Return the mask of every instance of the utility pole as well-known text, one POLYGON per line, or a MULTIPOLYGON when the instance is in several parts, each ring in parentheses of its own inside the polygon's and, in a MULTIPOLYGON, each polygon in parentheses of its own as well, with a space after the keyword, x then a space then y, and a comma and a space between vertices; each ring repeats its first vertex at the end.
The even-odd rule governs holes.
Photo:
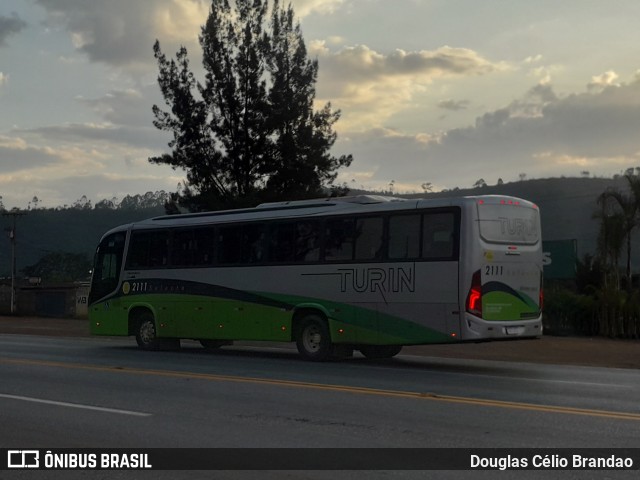
POLYGON ((16 310, 16 225, 18 217, 25 215, 25 213, 13 211, 11 212, 6 212, 1 215, 6 216, 12 216, 12 227, 8 229, 9 233, 9 238, 11 242, 12 251, 11 256, 11 314, 15 314, 16 310))

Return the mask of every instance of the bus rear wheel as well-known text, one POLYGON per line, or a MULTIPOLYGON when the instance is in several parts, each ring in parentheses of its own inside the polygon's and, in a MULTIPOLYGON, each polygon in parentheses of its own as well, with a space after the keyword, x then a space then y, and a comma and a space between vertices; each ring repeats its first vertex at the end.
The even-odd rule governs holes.
POLYGON ((398 354, 403 349, 402 345, 364 345, 359 348, 360 352, 367 358, 372 359, 376 359, 391 358, 398 354))
POLYGON ((302 318, 297 330, 296 341, 298 351, 303 358, 313 361, 322 361, 326 360, 331 356, 333 349, 329 329, 326 320, 320 316, 315 314, 309 314, 302 318))

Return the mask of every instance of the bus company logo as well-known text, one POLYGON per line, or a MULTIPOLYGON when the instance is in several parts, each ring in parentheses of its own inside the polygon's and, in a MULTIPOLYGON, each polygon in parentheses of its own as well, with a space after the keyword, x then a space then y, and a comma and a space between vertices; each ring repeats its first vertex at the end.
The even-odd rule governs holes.
POLYGON ((378 292, 382 294, 388 293, 415 292, 415 274, 413 266, 409 267, 393 267, 383 268, 377 267, 355 268, 345 268, 337 270, 340 276, 341 292, 353 291, 358 293, 371 292, 371 293, 378 292))
POLYGON ((537 224, 535 220, 531 219, 498 217, 501 227, 501 232, 503 235, 514 236, 533 236, 537 235, 537 224))
POLYGON ((7 468, 12 469, 39 468, 40 464, 39 457, 41 453, 37 450, 8 450, 7 455, 7 468))
POLYGON ((124 282, 122 286, 122 291, 124 295, 128 295, 129 294, 131 290, 131 286, 129 282, 124 282))

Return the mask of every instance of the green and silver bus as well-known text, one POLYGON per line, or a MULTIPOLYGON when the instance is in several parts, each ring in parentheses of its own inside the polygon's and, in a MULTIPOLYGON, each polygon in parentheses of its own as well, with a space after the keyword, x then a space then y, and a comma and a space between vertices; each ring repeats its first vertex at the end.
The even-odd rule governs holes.
POLYGON ((542 258, 539 207, 528 201, 508 196, 485 196, 439 199, 405 199, 377 196, 359 196, 264 204, 254 208, 156 217, 107 231, 97 247, 89 303, 91 334, 135 336, 140 347, 150 350, 178 346, 180 339, 196 339, 209 349, 239 341, 296 342, 299 353, 308 360, 324 360, 334 356, 350 356, 356 349, 369 358, 393 357, 406 345, 539 337, 542 333, 542 258))

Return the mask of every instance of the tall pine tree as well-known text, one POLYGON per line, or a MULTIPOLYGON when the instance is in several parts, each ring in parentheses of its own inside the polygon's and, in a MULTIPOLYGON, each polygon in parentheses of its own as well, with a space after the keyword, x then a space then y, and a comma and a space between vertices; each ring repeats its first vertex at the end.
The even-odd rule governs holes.
POLYGON ((206 209, 254 205, 262 201, 289 200, 323 195, 333 186, 339 168, 351 165, 351 156, 333 157, 329 152, 337 137, 333 127, 340 115, 327 104, 319 112, 314 110, 318 63, 309 59, 300 28, 291 6, 285 9, 275 0, 271 14, 270 31, 264 28, 268 14, 268 0, 236 0, 232 7, 228 0, 212 0, 211 10, 200 36, 206 78, 203 84, 198 83, 190 69, 186 48, 180 48, 175 60, 168 60, 156 42, 154 49, 159 68, 158 81, 169 112, 154 106, 155 127, 174 133, 170 153, 148 159, 152 162, 186 170, 187 178, 182 190, 174 197, 178 204, 193 211, 206 209))
POLYGON ((275 0, 271 21, 271 36, 267 67, 272 81, 269 97, 271 108, 269 125, 274 135, 274 146, 271 160, 277 169, 267 182, 268 189, 277 197, 290 196, 300 198, 317 196, 324 185, 331 185, 336 177, 338 168, 351 165, 351 156, 334 157, 328 154, 337 137, 332 128, 340 116, 340 112, 333 112, 329 103, 319 112, 314 112, 315 88, 318 70, 318 61, 309 59, 299 23, 295 23, 294 11, 290 4, 286 10, 275 0))

